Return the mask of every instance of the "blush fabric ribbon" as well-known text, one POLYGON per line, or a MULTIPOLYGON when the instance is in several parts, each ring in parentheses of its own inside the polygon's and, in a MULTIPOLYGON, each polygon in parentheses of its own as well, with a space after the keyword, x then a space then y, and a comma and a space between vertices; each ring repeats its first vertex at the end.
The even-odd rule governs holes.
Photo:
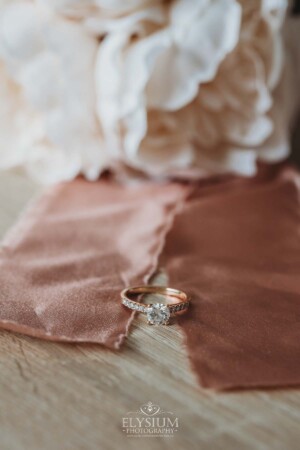
POLYGON ((119 293, 126 285, 146 283, 160 265, 168 272, 169 284, 191 293, 193 301, 189 313, 177 319, 186 337, 186 345, 192 364, 203 386, 218 389, 291 386, 300 384, 300 286, 299 189, 300 177, 296 169, 286 166, 262 167, 257 177, 250 179, 235 177, 220 177, 190 184, 145 182, 136 186, 122 186, 109 177, 93 183, 80 179, 51 188, 30 208, 3 241, 0 258, 0 327, 47 339, 74 342, 95 342, 117 350, 128 333, 133 314, 121 306, 119 293))

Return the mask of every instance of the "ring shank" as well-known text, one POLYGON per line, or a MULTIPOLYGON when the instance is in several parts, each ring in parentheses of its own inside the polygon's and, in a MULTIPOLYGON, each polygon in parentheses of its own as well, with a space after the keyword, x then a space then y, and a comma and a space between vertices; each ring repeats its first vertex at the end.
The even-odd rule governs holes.
POLYGON ((186 311, 189 306, 189 299, 186 293, 182 291, 172 288, 160 286, 145 285, 143 286, 139 286, 126 288, 121 292, 121 296, 123 305, 130 309, 135 310, 146 314, 153 308, 152 304, 146 305, 142 303, 142 295, 151 294, 157 294, 165 296, 177 300, 167 302, 165 306, 169 309, 169 314, 175 314, 180 313, 186 311), (136 295, 138 299, 134 300, 130 297, 136 295))
POLYGON ((161 286, 155 286, 147 285, 145 286, 141 286, 131 287, 124 289, 121 293, 122 298, 132 299, 131 298, 132 295, 149 294, 158 294, 170 297, 175 297, 181 302, 187 302, 188 298, 187 294, 182 291, 172 288, 165 287, 161 286))

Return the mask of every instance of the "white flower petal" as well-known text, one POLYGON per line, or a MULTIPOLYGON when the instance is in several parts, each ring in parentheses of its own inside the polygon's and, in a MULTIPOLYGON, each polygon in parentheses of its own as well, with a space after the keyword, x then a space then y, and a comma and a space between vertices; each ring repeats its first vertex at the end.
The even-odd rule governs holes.
POLYGON ((43 35, 42 31, 43 27, 44 17, 37 17, 36 10, 34 4, 17 2, 3 8, 0 17, 0 45, 1 53, 7 58, 13 61, 16 58, 20 60, 25 60, 34 56, 43 49, 43 35))
POLYGON ((254 151, 229 147, 223 147, 225 146, 214 149, 208 153, 204 152, 198 153, 197 166, 198 167, 207 169, 208 173, 234 173, 246 176, 254 176, 257 170, 256 163, 257 158, 254 151))
MULTIPOLYGON (((175 110, 181 108, 195 98, 199 88, 199 84, 209 81, 215 76, 219 65, 225 57, 236 45, 238 41, 241 17, 238 2, 229 0, 220 0, 207 4, 207 8, 201 8, 199 16, 195 15, 188 23, 183 15, 181 22, 178 18, 169 30, 171 42, 167 49, 161 53, 155 64, 154 71, 149 80, 147 88, 149 107, 170 110, 175 110)), ((193 5, 197 6, 197 0, 193 5)))

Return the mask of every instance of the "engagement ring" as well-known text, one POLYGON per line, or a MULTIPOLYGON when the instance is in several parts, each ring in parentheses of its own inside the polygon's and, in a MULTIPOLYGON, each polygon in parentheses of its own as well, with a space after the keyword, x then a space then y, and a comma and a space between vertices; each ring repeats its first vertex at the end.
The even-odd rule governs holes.
POLYGON ((142 313, 147 315, 148 324, 153 325, 167 325, 171 316, 187 310, 190 302, 187 295, 182 291, 176 289, 159 286, 150 286, 146 285, 146 286, 131 287, 124 289, 121 293, 122 304, 128 308, 142 313), (142 302, 144 294, 157 294, 166 297, 166 303, 161 303, 143 304, 142 302))

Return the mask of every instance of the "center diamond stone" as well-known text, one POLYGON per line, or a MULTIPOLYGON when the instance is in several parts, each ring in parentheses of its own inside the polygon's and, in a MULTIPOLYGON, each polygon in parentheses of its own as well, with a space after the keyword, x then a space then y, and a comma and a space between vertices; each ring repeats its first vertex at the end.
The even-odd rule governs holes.
POLYGON ((170 311, 168 307, 166 305, 157 303, 150 306, 147 310, 147 319, 149 324, 154 325, 164 325, 168 323, 170 316, 170 311))

